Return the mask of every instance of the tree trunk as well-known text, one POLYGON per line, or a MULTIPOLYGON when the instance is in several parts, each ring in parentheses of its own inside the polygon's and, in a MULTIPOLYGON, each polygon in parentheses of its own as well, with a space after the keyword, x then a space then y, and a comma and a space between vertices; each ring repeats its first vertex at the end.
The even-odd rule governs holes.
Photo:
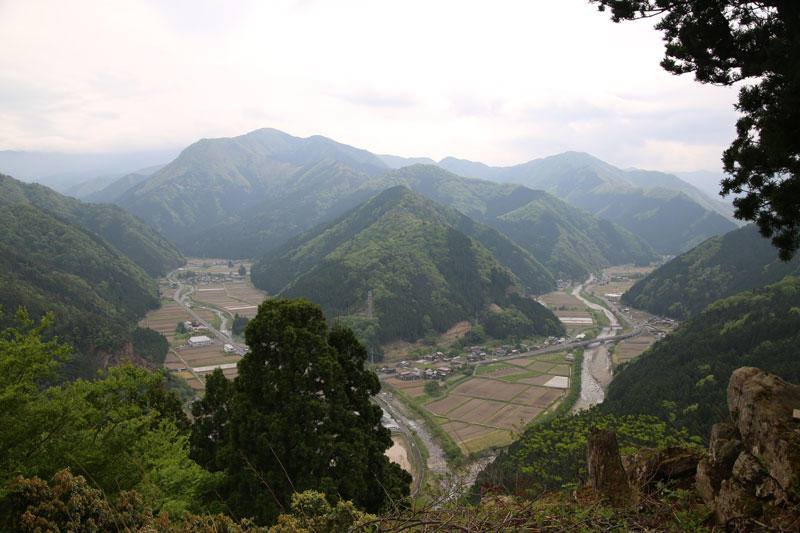
POLYGON ((606 429, 600 429, 592 427, 587 442, 587 456, 590 484, 596 496, 610 503, 614 506, 626 506, 632 502, 632 493, 620 458, 618 445, 614 431, 606 429))

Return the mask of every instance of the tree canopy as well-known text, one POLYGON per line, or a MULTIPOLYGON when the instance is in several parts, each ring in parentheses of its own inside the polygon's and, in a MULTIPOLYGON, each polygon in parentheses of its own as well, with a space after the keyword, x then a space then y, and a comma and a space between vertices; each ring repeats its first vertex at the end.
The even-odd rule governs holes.
POLYGON ((225 470, 227 505, 238 516, 254 516, 258 522, 273 522, 280 512, 289 508, 292 493, 312 489, 323 492, 331 502, 341 499, 351 500, 361 508, 373 513, 409 493, 410 477, 383 454, 391 444, 390 432, 381 426, 381 409, 369 399, 381 389, 376 375, 363 367, 368 353, 349 328, 338 326, 329 329, 320 308, 306 300, 272 299, 261 304, 257 316, 246 326, 245 335, 250 350, 239 363, 237 376, 231 384, 218 372, 206 380, 206 398, 192 407, 196 421, 192 439, 193 457, 210 470, 225 470))
POLYGON ((599 9, 611 8, 613 22, 660 16, 655 28, 663 32, 666 54, 661 64, 667 71, 677 74, 694 72, 696 81, 729 86, 743 80, 754 79, 755 83, 741 87, 736 108, 742 115, 736 124, 737 136, 723 156, 724 171, 730 175, 722 181, 721 195, 737 194, 733 201, 737 219, 756 221, 763 236, 771 237, 783 260, 791 258, 800 246, 800 114, 800 4, 795 0, 745 1, 739 0, 589 0, 599 4, 599 9))

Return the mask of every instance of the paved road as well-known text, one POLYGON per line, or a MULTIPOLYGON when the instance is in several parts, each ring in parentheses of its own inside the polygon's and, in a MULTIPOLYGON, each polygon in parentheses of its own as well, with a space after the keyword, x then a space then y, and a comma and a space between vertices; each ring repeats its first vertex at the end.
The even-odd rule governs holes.
POLYGON ((411 497, 416 496, 421 488, 424 477, 424 466, 421 453, 415 440, 409 429, 409 420, 398 412, 398 410, 386 399, 391 397, 390 393, 386 392, 382 392, 372 398, 397 422, 397 423, 409 446, 414 457, 414 463, 417 467, 417 471, 414 477, 414 485, 411 491, 411 497))
MULTIPOLYGON (((225 343, 231 344, 234 348, 236 353, 241 356, 245 354, 248 349, 246 345, 237 341, 213 327, 206 321, 196 314, 186 302, 186 298, 194 291, 194 287, 189 285, 190 290, 185 294, 181 295, 182 290, 187 286, 175 277, 176 271, 172 271, 166 276, 171 282, 176 283, 177 287, 173 294, 173 299, 196 320, 209 330, 215 337, 225 343)), ((212 309, 212 311, 219 313, 217 310, 212 309)), ((222 321, 223 326, 226 322, 222 321)))

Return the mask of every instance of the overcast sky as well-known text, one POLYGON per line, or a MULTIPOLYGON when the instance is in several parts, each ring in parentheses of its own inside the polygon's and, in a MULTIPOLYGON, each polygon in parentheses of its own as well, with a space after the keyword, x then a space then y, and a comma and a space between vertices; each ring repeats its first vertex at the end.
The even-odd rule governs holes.
POLYGON ((377 153, 435 158, 452 156, 506 166, 569 150, 587 151, 617 166, 669 170, 719 170, 721 153, 734 136, 736 89, 698 85, 691 76, 673 77, 658 66, 664 47, 650 20, 616 25, 585 0, 461 1, 305 1, 78 1, 0 0, 0 149, 84 152, 128 151, 187 145, 202 137, 233 137, 261 127, 273 127, 301 137, 318 134, 377 153))

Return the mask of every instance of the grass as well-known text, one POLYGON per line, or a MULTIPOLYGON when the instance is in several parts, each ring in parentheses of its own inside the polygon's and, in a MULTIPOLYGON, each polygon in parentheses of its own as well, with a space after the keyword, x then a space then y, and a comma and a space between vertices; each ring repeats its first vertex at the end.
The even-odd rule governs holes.
POLYGON ((505 362, 498 362, 484 365, 478 365, 475 371, 475 375, 478 376, 488 374, 504 368, 508 368, 514 366, 518 366, 505 362))
POLYGON ((517 381, 520 379, 536 377, 541 376, 543 373, 535 371, 528 371, 523 373, 506 376, 495 378, 503 381, 512 383, 517 381))
POLYGON ((515 431, 503 430, 495 430, 491 432, 462 442, 462 447, 467 453, 471 453, 487 449, 488 448, 507 445, 514 441, 518 436, 515 431))

